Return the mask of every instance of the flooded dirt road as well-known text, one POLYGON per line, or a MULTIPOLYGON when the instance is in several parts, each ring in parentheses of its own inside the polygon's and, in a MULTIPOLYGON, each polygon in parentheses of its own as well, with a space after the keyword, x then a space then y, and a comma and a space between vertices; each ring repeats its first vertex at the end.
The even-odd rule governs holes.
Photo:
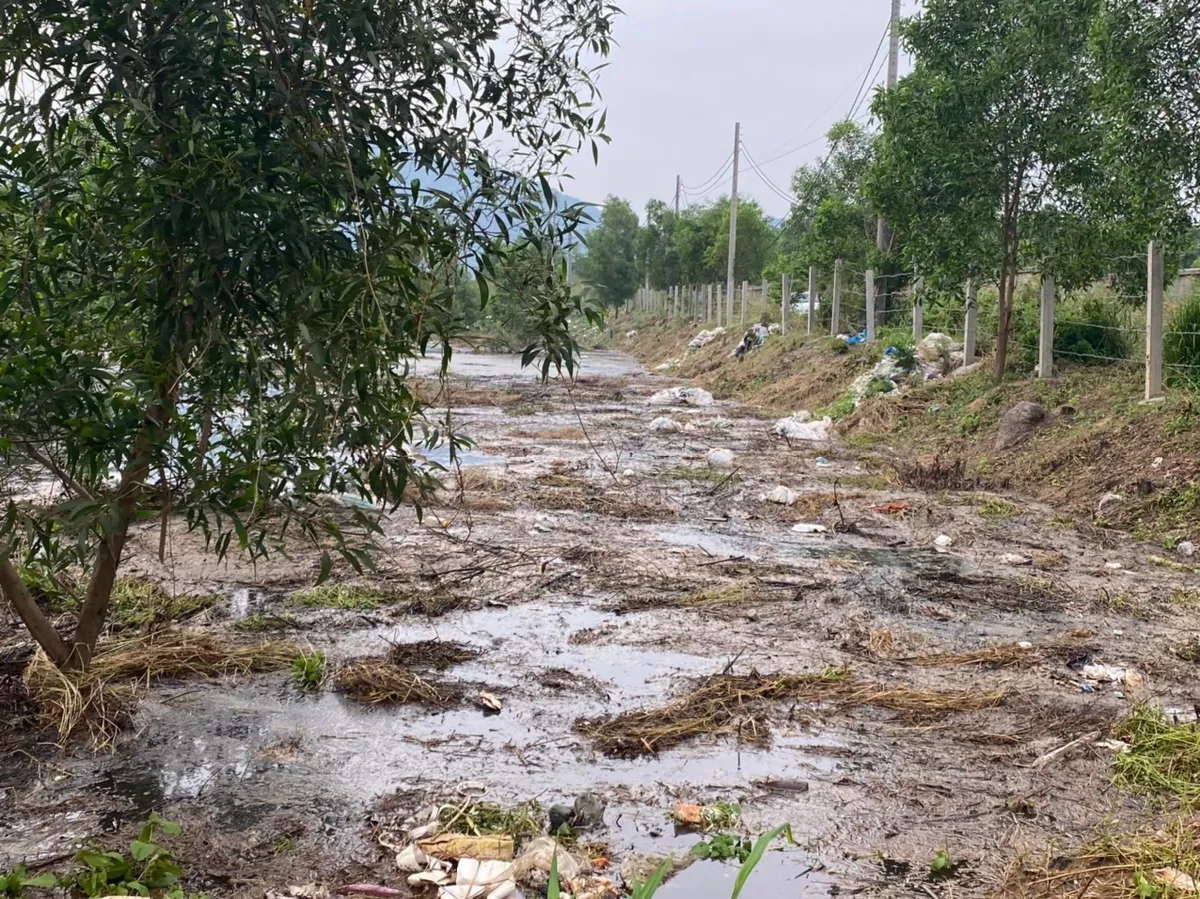
MULTIPOLYGON (((0 866, 67 856, 79 839, 102 839, 158 811, 185 826, 180 856, 211 895, 247 895, 314 880, 333 887, 349 878, 404 886, 376 832, 428 802, 457 796, 465 783, 482 785, 490 802, 554 804, 590 790, 606 797, 605 828, 588 836, 608 843, 610 855, 685 853, 699 837, 675 831, 668 819, 675 802, 738 802, 749 831, 790 823, 797 845, 770 854, 751 880, 754 899, 845 894, 990 896, 1015 858, 1047 855, 1085 839, 1105 818, 1141 815, 1135 802, 1108 784, 1112 751, 1099 745, 1111 724, 1140 700, 1191 711, 1194 666, 1176 653, 1200 627, 1186 593, 1195 577, 1152 564, 1153 549, 1014 497, 901 488, 887 456, 830 444, 783 441, 753 410, 732 404, 649 403, 673 383, 614 353, 587 356, 579 381, 540 383, 511 358, 456 353, 448 381, 427 385, 474 447, 452 464, 447 450, 428 457, 448 467, 444 489, 420 523, 410 509, 385 518, 378 574, 360 581, 395 594, 396 601, 339 609, 296 604, 293 594, 315 580, 318 557, 303 547, 270 563, 217 565, 182 528, 173 532, 167 565, 157 562, 158 524, 138 533, 129 573, 156 580, 172 592, 218 593, 222 601, 184 624, 189 630, 254 635, 266 627, 326 653, 334 669, 403 642, 453 641, 470 652, 429 676, 464 700, 443 705, 368 705, 326 688, 300 693, 285 673, 216 681, 158 682, 143 690, 133 730, 112 753, 53 749, 44 735, 7 761, 0 785, 0 866), (669 740, 642 725, 704 683, 725 691, 706 711, 710 726, 669 740), (928 866, 941 849, 959 865, 952 881, 933 878, 928 866), (768 691, 761 686, 782 675, 815 678, 802 689, 768 691), (483 689, 501 699, 502 712, 489 715, 470 699, 483 689), (798 494, 790 506, 764 499, 781 484, 798 494), (1122 670, 1113 681, 1084 676, 1098 663, 1122 670), (714 448, 732 452, 732 463, 713 469, 706 460, 714 448), (664 416, 676 430, 650 430, 664 416)), ((676 876, 660 896, 727 899, 737 867, 705 860, 676 876)))

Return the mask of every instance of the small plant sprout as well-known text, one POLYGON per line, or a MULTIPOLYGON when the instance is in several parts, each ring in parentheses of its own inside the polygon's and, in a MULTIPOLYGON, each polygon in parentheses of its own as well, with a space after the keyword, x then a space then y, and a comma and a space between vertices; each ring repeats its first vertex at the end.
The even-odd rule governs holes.
POLYGON ((305 690, 314 689, 320 685, 326 675, 326 658, 324 653, 318 650, 303 651, 297 656, 293 665, 292 677, 297 686, 305 690))

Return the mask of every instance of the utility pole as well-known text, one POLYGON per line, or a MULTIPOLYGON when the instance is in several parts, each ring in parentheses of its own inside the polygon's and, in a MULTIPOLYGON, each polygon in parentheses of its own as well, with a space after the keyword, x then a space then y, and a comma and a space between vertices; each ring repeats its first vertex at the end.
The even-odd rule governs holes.
MULTIPOLYGON (((891 14, 889 30, 889 51, 887 75, 887 88, 891 89, 896 85, 898 78, 899 50, 899 36, 900 0, 891 0, 891 14)), ((889 252, 892 240, 891 229, 881 215, 877 221, 877 250, 882 253, 889 252)))
POLYGON ((682 187, 681 182, 681 176, 677 174, 674 199, 674 210, 676 219, 678 219, 680 214, 680 200, 682 187))
POLYGON ((730 204, 730 228, 728 252, 727 279, 727 296, 732 297, 734 290, 734 285, 738 196, 738 179, 740 144, 740 121, 735 126, 735 134, 733 154, 732 179, 732 186, 730 204))

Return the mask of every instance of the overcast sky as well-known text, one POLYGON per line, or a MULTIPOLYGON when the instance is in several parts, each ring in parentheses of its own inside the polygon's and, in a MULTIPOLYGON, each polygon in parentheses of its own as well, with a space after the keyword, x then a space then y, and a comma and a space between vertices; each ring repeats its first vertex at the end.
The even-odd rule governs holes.
MULTIPOLYGON (((732 152, 734 121, 741 121, 743 142, 772 182, 786 192, 796 165, 820 160, 826 147, 822 140, 772 161, 766 160, 820 137, 831 124, 845 116, 888 22, 890 0, 626 0, 615 28, 616 45, 600 78, 612 144, 601 147, 599 166, 593 164, 590 150, 569 165, 566 192, 581 199, 600 202, 609 193, 628 199, 641 216, 650 197, 672 202, 676 173, 682 176, 685 186, 705 186, 732 152)), ((738 193, 758 200, 770 215, 783 216, 789 203, 766 186, 743 159, 738 193)), ((728 172, 711 192, 689 190, 692 199, 709 199, 729 192, 728 172)), ((904 15, 916 9, 914 0, 903 0, 904 15)))

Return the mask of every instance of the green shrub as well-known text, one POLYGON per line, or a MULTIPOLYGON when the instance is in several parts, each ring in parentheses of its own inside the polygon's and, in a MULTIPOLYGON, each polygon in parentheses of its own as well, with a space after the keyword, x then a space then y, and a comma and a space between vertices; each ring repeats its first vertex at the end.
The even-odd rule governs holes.
POLYGON ((1171 383, 1200 387, 1200 292, 1194 292, 1191 298, 1173 314, 1165 330, 1163 351, 1166 374, 1171 383))
MULTIPOLYGON (((1117 305, 1089 295, 1077 309, 1064 308, 1056 313, 1053 350, 1056 364, 1091 365, 1105 365, 1130 359, 1133 354, 1132 332, 1117 305)), ((1019 317, 1020 327, 1014 327, 1014 333, 1020 345, 1018 353, 1014 353, 1024 369, 1031 370, 1036 366, 1040 333, 1038 307, 1034 305, 1021 308, 1019 317)))

